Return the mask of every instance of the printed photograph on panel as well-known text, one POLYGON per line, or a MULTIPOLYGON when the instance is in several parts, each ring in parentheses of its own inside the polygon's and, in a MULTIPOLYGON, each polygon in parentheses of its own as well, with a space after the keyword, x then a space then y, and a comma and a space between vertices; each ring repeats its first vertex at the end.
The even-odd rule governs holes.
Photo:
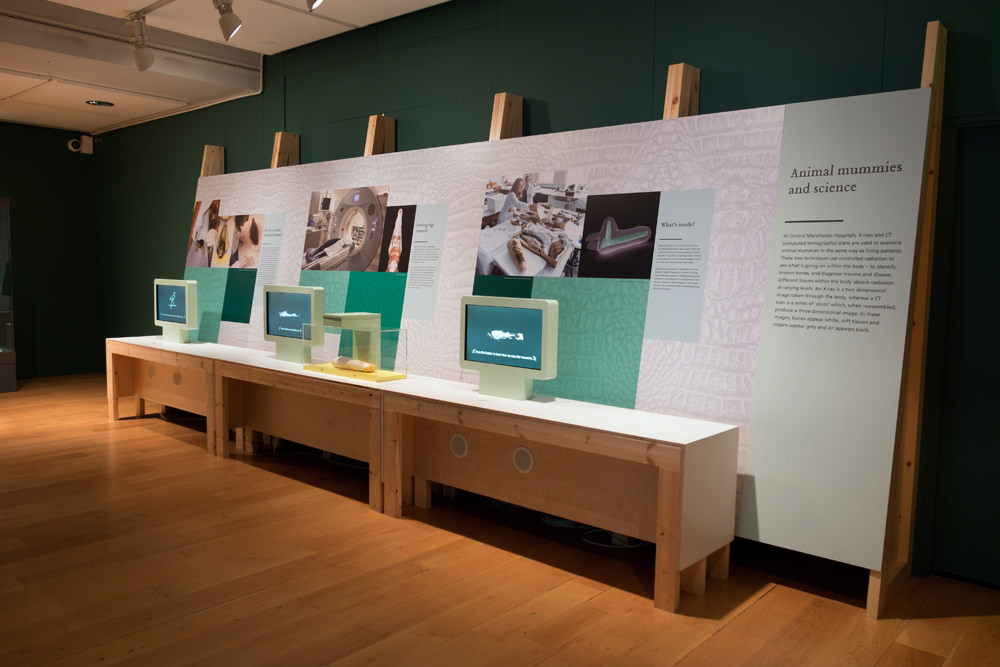
POLYGON ((584 217, 587 207, 587 172, 562 171, 536 172, 503 176, 492 180, 486 185, 477 260, 477 274, 517 276, 576 276, 578 271, 584 217))
POLYGON ((210 255, 211 267, 229 268, 230 252, 235 231, 235 221, 234 216, 219 216, 219 223, 214 236, 214 252, 210 255))
POLYGON ((407 273, 416 211, 416 205, 396 206, 387 208, 387 215, 388 227, 382 238, 379 266, 379 271, 390 272, 407 273))
POLYGON ((185 266, 192 267, 210 267, 214 256, 220 221, 219 210, 221 201, 217 199, 210 202, 195 201, 187 255, 185 266))
POLYGON ((229 267, 236 268, 257 269, 259 262, 262 236, 264 227, 264 215, 260 214, 234 215, 234 228, 229 259, 229 267))
POLYGON ((311 192, 307 228, 302 257, 302 270, 320 270, 377 271, 382 238, 386 220, 387 186, 363 187, 311 192))
POLYGON ((638 279, 650 279, 660 196, 659 192, 623 194, 597 195, 590 197, 583 226, 583 245, 581 252, 579 275, 583 277, 638 279))

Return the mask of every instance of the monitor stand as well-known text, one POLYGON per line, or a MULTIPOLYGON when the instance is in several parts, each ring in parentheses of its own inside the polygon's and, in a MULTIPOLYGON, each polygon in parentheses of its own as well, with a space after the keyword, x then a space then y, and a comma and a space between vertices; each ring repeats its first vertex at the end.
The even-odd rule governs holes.
POLYGON ((527 400, 533 397, 533 379, 525 378, 519 373, 502 368, 487 370, 480 370, 479 383, 479 393, 518 400, 527 400))
POLYGON ((162 337, 164 341, 175 343, 185 344, 190 342, 190 330, 185 328, 175 327, 177 326, 164 325, 162 328, 162 337))
POLYGON ((308 364, 312 363, 311 352, 311 346, 307 342, 300 339, 281 339, 276 342, 276 358, 279 360, 302 364, 308 364))

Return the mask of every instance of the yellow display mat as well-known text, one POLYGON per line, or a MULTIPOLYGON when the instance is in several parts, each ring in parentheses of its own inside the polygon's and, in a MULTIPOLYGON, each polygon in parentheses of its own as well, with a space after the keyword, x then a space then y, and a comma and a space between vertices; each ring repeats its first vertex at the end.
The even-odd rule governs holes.
POLYGON ((304 366, 305 370, 330 374, 362 380, 377 382, 381 382, 406 378, 406 374, 393 371, 378 369, 373 373, 369 373, 337 368, 330 362, 321 364, 308 364, 304 366))

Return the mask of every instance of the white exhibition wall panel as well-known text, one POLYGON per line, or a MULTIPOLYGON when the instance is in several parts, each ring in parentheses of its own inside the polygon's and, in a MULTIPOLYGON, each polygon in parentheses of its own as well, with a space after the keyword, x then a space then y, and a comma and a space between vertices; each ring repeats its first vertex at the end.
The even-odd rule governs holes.
MULTIPOLYGON (((306 280, 304 249, 318 230, 317 201, 358 187, 388 193, 382 207, 417 207, 406 241, 410 255, 402 307, 409 374, 476 381, 458 365, 459 303, 482 274, 533 277, 533 295, 560 295, 560 319, 568 334, 560 339, 560 377, 549 386, 554 394, 570 386, 615 385, 614 402, 645 410, 738 424, 741 428, 740 471, 745 472, 739 535, 879 570, 896 416, 929 98, 925 89, 440 148, 203 178, 196 193, 199 202, 219 201, 220 216, 257 213, 266 219, 255 281, 297 284, 306 280), (519 267, 508 236, 526 239, 534 221, 508 205, 504 190, 520 176, 531 176, 535 201, 547 201, 544 236, 559 257, 531 253, 519 267), (831 234, 828 246, 793 245, 787 234, 831 234), (887 237, 862 237, 862 233, 891 234, 892 246, 861 246, 887 237), (836 283, 818 283, 822 273, 843 273, 836 283)), ((217 342, 265 349, 260 302, 255 302, 245 322, 221 321, 217 342)), ((360 302, 327 287, 327 312, 360 302)), ((336 342, 328 343, 322 353, 335 353, 336 342)), ((330 271, 325 284, 338 284, 330 271)))
POLYGON ((758 363, 740 525, 742 534, 799 550, 813 550, 832 559, 880 571, 906 337, 927 122, 928 89, 787 106, 777 202, 774 217, 758 363))

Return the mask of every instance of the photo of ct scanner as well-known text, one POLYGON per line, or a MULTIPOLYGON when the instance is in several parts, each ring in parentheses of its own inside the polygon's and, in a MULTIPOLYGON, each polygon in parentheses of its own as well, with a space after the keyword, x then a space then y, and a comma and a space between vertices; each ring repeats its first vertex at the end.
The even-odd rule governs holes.
POLYGON ((387 192, 379 193, 369 187, 335 191, 333 198, 327 194, 313 193, 314 201, 318 202, 318 210, 311 212, 304 245, 302 270, 341 270, 364 271, 378 258, 384 221, 387 192), (340 194, 339 202, 332 206, 333 202, 340 194))

